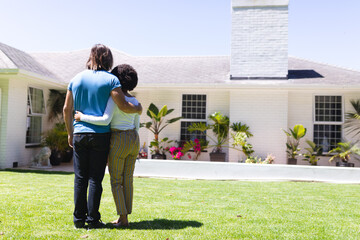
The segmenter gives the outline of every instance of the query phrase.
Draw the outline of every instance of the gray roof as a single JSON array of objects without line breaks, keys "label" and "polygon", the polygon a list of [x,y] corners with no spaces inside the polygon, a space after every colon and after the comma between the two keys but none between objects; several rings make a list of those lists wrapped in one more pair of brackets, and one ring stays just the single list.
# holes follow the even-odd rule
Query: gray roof
[{"label": "gray roof", "polygon": [[0,69],[20,69],[35,73],[52,79],[56,79],[56,76],[50,71],[45,67],[39,63],[30,55],[29,54],[15,48],[14,48],[2,43],[0,43]]},{"label": "gray roof", "polygon": [[[111,49],[114,57],[114,64],[119,64],[126,63],[131,65],[137,70],[139,77],[139,84],[149,84],[153,83],[160,84],[185,84],[189,83],[206,84],[238,84],[243,85],[248,83],[253,84],[266,84],[268,83],[284,85],[332,85],[336,86],[341,85],[360,85],[360,72],[332,66],[292,57],[289,57],[289,80],[229,80],[230,66],[230,56],[197,56],[157,57],[147,57],[131,56],[119,51],[115,49]],[[30,53],[33,57],[64,81],[68,82],[79,72],[85,69],[85,65],[90,53],[90,49],[66,52]]]},{"label": "gray roof", "polygon": [[[114,65],[125,63],[132,65],[138,71],[139,81],[139,85],[164,84],[205,84],[209,85],[224,84],[231,86],[238,85],[242,86],[250,84],[251,85],[296,86],[302,85],[313,86],[322,86],[326,85],[335,86],[360,86],[360,72],[297,58],[289,57],[289,69],[288,80],[230,80],[230,56],[197,56],[153,57],[131,56],[115,49],[111,49],[114,59]],[[0,68],[12,68],[16,67],[57,79],[66,84],[78,73],[85,69],[85,65],[90,53],[90,49],[65,52],[60,52],[26,53],[6,45],[0,43]]]},{"label": "gray roof", "polygon": [[320,85],[324,84],[331,85],[339,85],[343,86],[352,85],[360,85],[360,72],[330,65],[292,57],[289,57],[289,81],[295,84],[308,84],[310,85],[315,84]]},{"label": "gray roof", "polygon": [[[185,83],[189,82],[204,83],[211,83],[224,81],[229,71],[229,56],[216,56],[210,57],[202,56],[192,57],[141,57],[131,56],[111,48],[114,59],[114,65],[126,63],[131,65],[138,71],[139,80],[143,83]],[[78,73],[86,68],[85,65],[90,53],[90,49],[76,51],[52,53],[30,53],[34,58],[45,66],[59,77],[68,82]]]}]

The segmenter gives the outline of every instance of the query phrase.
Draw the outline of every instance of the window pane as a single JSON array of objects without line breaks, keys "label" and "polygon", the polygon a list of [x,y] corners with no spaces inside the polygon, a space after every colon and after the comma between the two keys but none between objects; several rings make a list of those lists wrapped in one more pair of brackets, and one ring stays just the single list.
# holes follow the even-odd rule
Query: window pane
[{"label": "window pane", "polygon": [[318,122],[342,122],[343,117],[342,116],[342,97],[340,96],[315,96],[315,121]]},{"label": "window pane", "polygon": [[205,133],[199,132],[201,131],[197,131],[191,132],[191,133],[187,130],[190,125],[194,123],[200,123],[198,122],[181,122],[181,136],[180,138],[181,144],[185,144],[184,143],[189,140],[193,140],[197,138],[198,139],[202,139],[206,140],[206,131]]},{"label": "window pane", "polygon": [[206,113],[206,95],[196,95],[184,94],[182,98],[183,99],[182,104],[182,117],[186,119],[206,119],[206,118],[205,114],[200,114],[202,113]]},{"label": "window pane", "polygon": [[327,152],[336,147],[336,143],[341,142],[341,125],[323,125],[315,124],[314,127],[314,143],[323,147],[323,152]]},{"label": "window pane", "polygon": [[29,87],[29,92],[31,108],[31,113],[34,114],[34,113],[39,114],[45,114],[45,106],[44,99],[43,90]]},{"label": "window pane", "polygon": [[26,143],[40,143],[41,141],[41,133],[42,117],[40,116],[28,116],[27,119],[27,126],[26,139]]}]

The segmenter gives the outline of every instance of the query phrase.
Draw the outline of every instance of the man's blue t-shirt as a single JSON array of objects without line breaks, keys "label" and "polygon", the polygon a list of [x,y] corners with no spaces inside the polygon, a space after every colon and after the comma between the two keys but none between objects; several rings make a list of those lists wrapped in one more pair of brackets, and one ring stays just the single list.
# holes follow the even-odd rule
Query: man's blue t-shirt
[{"label": "man's blue t-shirt", "polygon": [[[116,88],[121,87],[120,83],[117,77],[106,71],[101,71],[85,70],[74,77],[69,84],[68,90],[72,91],[74,102],[74,110],[79,111],[85,114],[96,116],[103,116],[107,103],[111,91]],[[74,133],[105,133],[110,131],[110,125],[106,126],[99,126],[84,122],[78,122],[74,121]]]}]

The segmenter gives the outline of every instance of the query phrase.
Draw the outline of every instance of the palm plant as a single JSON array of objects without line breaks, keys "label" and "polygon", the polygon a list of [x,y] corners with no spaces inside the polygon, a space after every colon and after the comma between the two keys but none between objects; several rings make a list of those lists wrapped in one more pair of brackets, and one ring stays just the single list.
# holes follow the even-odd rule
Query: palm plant
[{"label": "palm plant", "polygon": [[360,160],[356,157],[359,156],[360,156],[360,149],[356,144],[349,142],[339,142],[338,144],[337,142],[337,147],[329,151],[329,153],[334,153],[334,154],[329,160],[330,162],[337,158],[339,158],[342,162],[347,163],[351,160],[351,156],[354,156],[355,159]]},{"label": "palm plant", "polygon": [[230,125],[229,118],[225,115],[220,114],[222,113],[216,112],[209,116],[210,120],[212,120],[214,122],[211,126],[211,127],[213,131],[216,136],[217,140],[216,142],[216,146],[213,152],[222,152],[222,146],[227,140],[228,135],[229,131],[229,123]]},{"label": "palm plant", "polygon": [[[188,132],[198,131],[210,138],[215,144],[208,147],[214,147],[213,151],[211,152],[215,153],[219,153],[222,152],[222,146],[226,143],[228,139],[229,127],[229,118],[225,115],[220,114],[222,113],[216,112],[210,115],[209,114],[209,119],[213,121],[213,123],[208,125],[204,122],[194,123],[188,127]],[[210,135],[206,134],[206,131],[211,129],[213,131],[216,136],[216,139],[212,138]]]},{"label": "palm plant", "polygon": [[230,127],[234,132],[239,133],[237,132],[242,132],[246,134],[246,138],[247,136],[248,138],[253,136],[253,135],[249,130],[250,127],[248,126],[249,125],[243,124],[240,122],[235,122],[237,123],[233,123]]},{"label": "palm plant", "polygon": [[345,116],[345,122],[344,127],[348,133],[353,133],[354,136],[360,135],[360,99],[356,100],[350,100],[350,102],[355,111],[353,112],[347,112]]},{"label": "palm plant", "polygon": [[160,110],[152,103],[148,106],[147,114],[151,120],[151,121],[142,124],[154,134],[154,139],[151,143],[150,147],[154,147],[154,150],[155,154],[160,154],[161,143],[164,143],[164,138],[163,140],[159,140],[159,135],[162,130],[170,124],[175,122],[181,119],[183,117],[178,117],[170,119],[165,121],[164,117],[168,115],[174,111],[174,109],[168,109],[166,104]]},{"label": "palm plant", "polygon": [[321,156],[323,151],[321,146],[316,145],[315,143],[309,140],[306,140],[306,144],[307,143],[309,147],[307,148],[303,148],[307,151],[304,155],[303,153],[304,159],[302,160],[307,161],[312,165],[317,165],[317,163],[320,159],[319,156]]}]

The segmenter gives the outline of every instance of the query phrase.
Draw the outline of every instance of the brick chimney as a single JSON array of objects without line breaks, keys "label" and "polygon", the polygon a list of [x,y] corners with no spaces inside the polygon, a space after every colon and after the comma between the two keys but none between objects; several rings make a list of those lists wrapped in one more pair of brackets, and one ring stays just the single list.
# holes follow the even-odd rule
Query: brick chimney
[{"label": "brick chimney", "polygon": [[289,0],[232,0],[232,27],[231,50],[231,59],[230,74],[232,80],[251,79],[287,79],[288,69],[288,6]]}]

